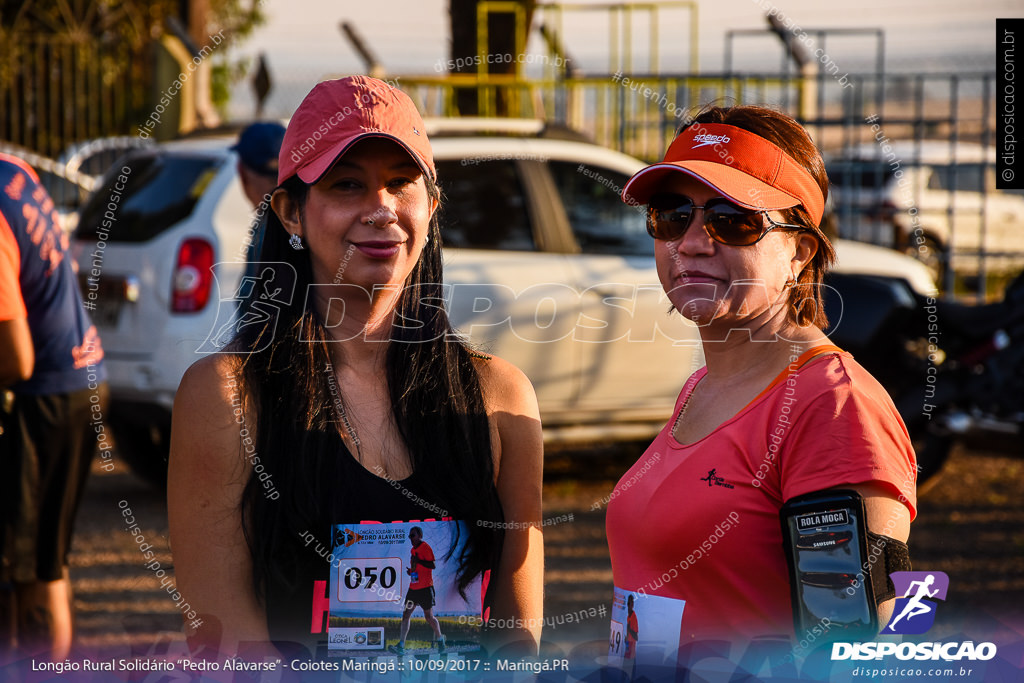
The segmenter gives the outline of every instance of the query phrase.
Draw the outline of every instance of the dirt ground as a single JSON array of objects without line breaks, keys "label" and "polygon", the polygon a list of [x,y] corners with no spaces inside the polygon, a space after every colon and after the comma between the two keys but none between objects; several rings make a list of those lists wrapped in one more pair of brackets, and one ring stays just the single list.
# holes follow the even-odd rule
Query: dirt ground
[{"label": "dirt ground", "polygon": [[[94,471],[78,521],[72,563],[80,654],[94,656],[158,653],[182,640],[180,613],[160,580],[174,575],[167,539],[167,519],[163,497],[118,465],[113,473]],[[1024,621],[1024,459],[994,453],[956,449],[936,485],[921,497],[919,515],[912,527],[911,544],[914,568],[946,571],[950,578],[950,593],[943,610],[944,629],[952,632],[964,625],[975,638],[979,628],[998,633]],[[568,651],[586,642],[599,649],[607,637],[612,578],[604,531],[604,511],[590,508],[610,493],[615,482],[639,454],[637,449],[618,448],[548,454],[544,491],[545,519],[571,513],[574,520],[545,527],[545,613],[549,622],[543,633],[547,652]],[[136,543],[125,530],[123,509],[130,509],[156,554],[148,569]]]}]

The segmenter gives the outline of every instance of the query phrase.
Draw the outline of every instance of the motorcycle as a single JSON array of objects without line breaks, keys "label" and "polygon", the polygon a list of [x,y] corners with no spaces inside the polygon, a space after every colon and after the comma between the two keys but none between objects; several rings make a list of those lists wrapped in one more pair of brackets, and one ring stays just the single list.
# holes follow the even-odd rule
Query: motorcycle
[{"label": "motorcycle", "polygon": [[1024,272],[1009,285],[1002,300],[986,305],[970,305],[919,295],[904,280],[871,276],[833,274],[826,279],[825,306],[830,322],[827,332],[835,344],[847,350],[887,388],[906,425],[918,456],[919,487],[941,470],[955,442],[1011,450],[1024,456]]}]

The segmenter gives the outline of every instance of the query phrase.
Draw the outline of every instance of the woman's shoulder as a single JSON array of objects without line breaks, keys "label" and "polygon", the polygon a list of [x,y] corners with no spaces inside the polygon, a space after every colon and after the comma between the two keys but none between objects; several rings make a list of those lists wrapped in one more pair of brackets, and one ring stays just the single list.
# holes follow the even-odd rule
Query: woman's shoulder
[{"label": "woman's shoulder", "polygon": [[177,459],[181,465],[200,460],[204,469],[214,469],[233,474],[237,472],[241,429],[251,431],[253,426],[246,423],[239,383],[240,358],[229,354],[213,354],[199,360],[189,367],[182,379],[174,401],[171,442],[172,460]]},{"label": "woman's shoulder", "polygon": [[538,403],[531,382],[518,367],[498,357],[473,354],[488,417],[492,430],[492,451],[499,492],[507,517],[514,519],[532,519],[539,516],[539,502],[536,510],[518,508],[519,504],[530,500],[524,493],[536,489],[538,502],[543,459],[543,440]]},{"label": "woman's shoulder", "polygon": [[496,471],[503,475],[502,482],[516,481],[525,484],[539,478],[543,449],[543,439],[538,405],[534,389],[530,381],[518,367],[502,359],[492,356],[483,358],[474,353],[474,362],[477,369],[488,417],[492,427],[492,444]]},{"label": "woman's shoulder", "polygon": [[813,407],[836,413],[859,406],[863,408],[872,407],[872,412],[879,414],[895,414],[896,410],[891,397],[881,383],[847,351],[835,351],[813,360],[800,369],[796,377],[782,384],[782,390],[777,392],[778,400],[787,400],[798,413]]},{"label": "woman's shoulder", "polygon": [[829,353],[817,360],[821,361],[816,369],[814,362],[808,364],[807,370],[811,370],[808,375],[818,379],[823,390],[839,390],[860,393],[866,392],[873,393],[885,390],[874,376],[860,364],[850,352],[841,350]]},{"label": "woman's shoulder", "polygon": [[241,365],[241,359],[233,354],[216,353],[206,356],[192,364],[186,371],[179,385],[177,396],[203,403],[212,404],[237,400]]},{"label": "woman's shoulder", "polygon": [[535,391],[529,378],[515,365],[499,357],[474,353],[472,358],[479,377],[484,400],[489,414],[502,413],[539,417]]}]

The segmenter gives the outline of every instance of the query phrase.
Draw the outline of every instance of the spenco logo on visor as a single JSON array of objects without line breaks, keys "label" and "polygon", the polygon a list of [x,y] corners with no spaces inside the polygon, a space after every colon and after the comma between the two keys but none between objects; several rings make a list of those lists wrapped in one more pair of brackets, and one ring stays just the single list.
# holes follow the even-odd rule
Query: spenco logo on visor
[{"label": "spenco logo on visor", "polygon": [[694,136],[693,141],[698,144],[693,145],[692,149],[709,145],[720,144],[725,144],[731,141],[728,135],[717,135],[701,134]]},{"label": "spenco logo on visor", "polygon": [[668,174],[681,171],[696,178],[720,192],[722,196],[739,205],[756,211],[779,210],[802,205],[815,225],[819,225],[824,209],[824,194],[811,173],[775,144],[752,132],[727,124],[709,124],[698,123],[690,126],[679,134],[670,145],[663,160],[638,171],[623,187],[623,201],[645,204],[661,186]]}]

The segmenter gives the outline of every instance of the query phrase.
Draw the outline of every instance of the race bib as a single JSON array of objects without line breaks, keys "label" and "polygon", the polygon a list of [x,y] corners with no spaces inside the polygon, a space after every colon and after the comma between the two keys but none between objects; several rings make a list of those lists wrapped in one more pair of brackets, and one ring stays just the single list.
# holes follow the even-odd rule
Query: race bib
[{"label": "race bib", "polygon": [[[328,651],[337,656],[374,656],[460,654],[478,651],[480,644],[482,605],[482,582],[479,576],[466,590],[466,599],[462,598],[457,588],[458,559],[468,537],[465,522],[443,521],[401,523],[336,525],[332,529],[333,544],[329,589]],[[408,613],[410,627],[403,650],[398,649],[403,616]],[[431,621],[436,618],[442,639],[438,638]]]},{"label": "race bib", "polygon": [[641,675],[646,675],[652,680],[657,680],[666,667],[674,668],[679,646],[681,623],[685,605],[684,600],[653,596],[638,592],[624,590],[616,586],[612,608],[608,660],[610,666],[621,668],[635,680]]}]

